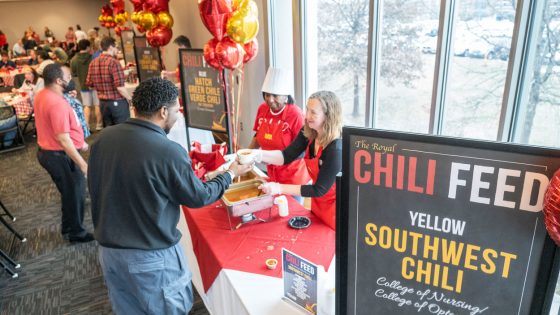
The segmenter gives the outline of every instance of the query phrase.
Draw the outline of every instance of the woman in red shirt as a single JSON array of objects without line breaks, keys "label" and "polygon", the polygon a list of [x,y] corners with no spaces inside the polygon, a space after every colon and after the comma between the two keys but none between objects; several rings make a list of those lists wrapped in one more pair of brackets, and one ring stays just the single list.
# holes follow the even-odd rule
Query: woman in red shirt
[{"label": "woman in red shirt", "polygon": [[[263,97],[265,102],[261,104],[258,110],[254,125],[255,136],[248,147],[252,149],[260,148],[264,150],[283,150],[294,140],[303,126],[304,122],[304,118],[302,110],[294,104],[294,101],[291,95],[293,92],[293,79],[288,71],[277,68],[269,68],[264,82],[262,88]],[[267,170],[270,181],[285,184],[291,184],[302,185],[308,183],[310,179],[304,161],[299,159],[285,165],[267,165]]]},{"label": "woman in red shirt", "polygon": [[6,35],[0,30],[0,50],[8,51],[8,44]]}]

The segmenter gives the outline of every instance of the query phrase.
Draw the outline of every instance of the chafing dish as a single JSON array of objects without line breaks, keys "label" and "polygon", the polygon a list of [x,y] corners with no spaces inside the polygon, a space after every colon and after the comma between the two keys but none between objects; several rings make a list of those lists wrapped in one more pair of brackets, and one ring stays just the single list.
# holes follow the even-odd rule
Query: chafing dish
[{"label": "chafing dish", "polygon": [[226,207],[228,212],[228,215],[232,217],[239,217],[248,215],[258,211],[273,207],[273,196],[262,192],[258,187],[266,181],[260,179],[254,179],[243,181],[239,183],[232,184],[222,197],[222,200]]}]

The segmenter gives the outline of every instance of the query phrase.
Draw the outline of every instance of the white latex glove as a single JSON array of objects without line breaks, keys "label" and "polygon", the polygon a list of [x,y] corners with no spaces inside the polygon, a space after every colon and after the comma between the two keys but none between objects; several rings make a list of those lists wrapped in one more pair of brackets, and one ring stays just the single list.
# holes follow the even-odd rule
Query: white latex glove
[{"label": "white latex glove", "polygon": [[272,195],[277,195],[282,193],[281,188],[281,184],[280,184],[276,182],[269,182],[261,185],[258,188],[262,190],[264,193]]},{"label": "white latex glove", "polygon": [[261,149],[253,149],[252,152],[254,156],[253,160],[258,163],[262,162],[262,156],[263,154]]}]

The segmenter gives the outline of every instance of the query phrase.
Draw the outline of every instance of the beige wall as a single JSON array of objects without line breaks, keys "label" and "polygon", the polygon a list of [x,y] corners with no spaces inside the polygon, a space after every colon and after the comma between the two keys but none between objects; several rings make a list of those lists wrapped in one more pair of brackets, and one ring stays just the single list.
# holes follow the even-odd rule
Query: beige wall
[{"label": "beige wall", "polygon": [[[11,45],[22,35],[24,30],[30,25],[43,37],[44,26],[49,26],[55,33],[55,37],[62,38],[70,25],[80,24],[84,30],[99,25],[97,18],[100,13],[101,6],[109,1],[95,0],[23,0],[11,2],[0,1],[0,11],[2,15],[0,22],[0,30],[5,32]],[[256,58],[245,66],[243,70],[244,76],[243,92],[240,104],[241,108],[243,129],[240,136],[240,146],[248,146],[253,133],[251,130],[258,107],[262,100],[261,87],[266,72],[265,59],[265,50],[268,45],[264,43],[265,19],[264,4],[266,0],[255,0],[259,8],[260,31],[257,37],[259,44],[259,52]],[[194,48],[203,48],[204,44],[212,37],[201,21],[196,0],[169,0],[170,12],[174,18],[173,38],[181,34],[189,37]],[[178,63],[178,51],[176,46],[171,43],[163,48],[163,60],[167,69],[175,69]],[[128,12],[132,12],[132,6],[128,0],[124,3]]]},{"label": "beige wall", "polygon": [[44,40],[44,27],[47,26],[52,30],[57,38],[63,38],[69,26],[81,25],[82,30],[86,31],[95,26],[99,26],[97,19],[100,13],[100,9],[104,2],[99,0],[58,0],[36,1],[31,0],[29,1],[0,1],[0,10],[1,14],[0,23],[0,28],[6,35],[11,47],[18,39],[22,37],[25,29],[30,25]]}]

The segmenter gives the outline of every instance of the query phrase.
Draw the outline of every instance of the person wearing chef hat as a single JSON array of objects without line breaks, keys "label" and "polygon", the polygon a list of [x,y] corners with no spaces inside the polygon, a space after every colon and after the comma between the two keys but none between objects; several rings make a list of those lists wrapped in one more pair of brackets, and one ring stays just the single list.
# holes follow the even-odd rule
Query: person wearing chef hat
[{"label": "person wearing chef hat", "polygon": [[[270,67],[267,72],[262,88],[262,93],[264,102],[259,106],[253,129],[255,134],[249,146],[250,150],[260,148],[264,150],[284,150],[297,136],[304,124],[304,118],[302,110],[295,104],[292,96],[293,92],[293,77],[290,71],[283,69]],[[296,159],[291,163],[284,165],[267,165],[267,170],[269,181],[284,184],[289,184],[302,185],[308,183],[310,179],[304,161],[300,159]],[[302,201],[300,196],[297,200]]]}]

